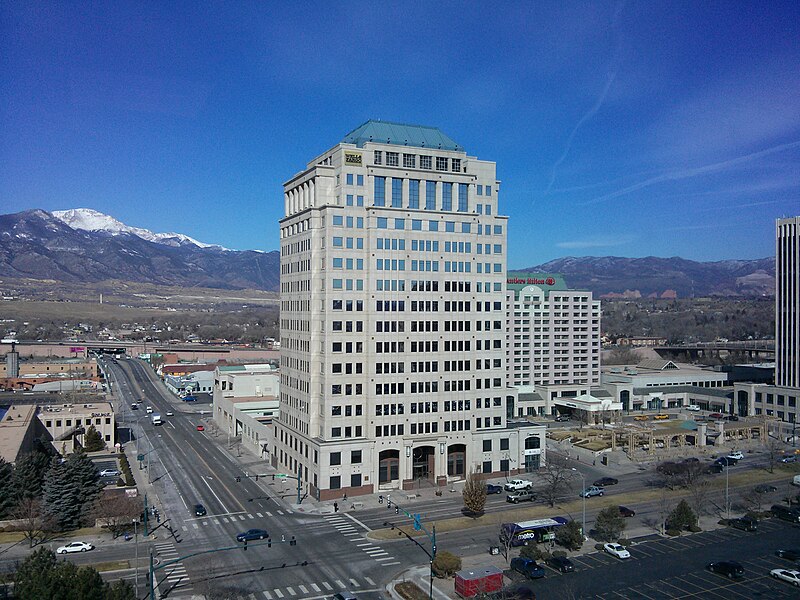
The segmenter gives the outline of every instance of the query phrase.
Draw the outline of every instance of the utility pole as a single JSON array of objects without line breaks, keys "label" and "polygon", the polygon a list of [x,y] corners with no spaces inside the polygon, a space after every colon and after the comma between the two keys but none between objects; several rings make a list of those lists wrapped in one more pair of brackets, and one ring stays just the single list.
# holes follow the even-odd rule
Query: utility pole
[{"label": "utility pole", "polygon": [[582,500],[582,535],[585,540],[586,538],[586,498],[585,494],[586,488],[585,476],[576,468],[572,467],[572,471],[576,472],[581,478],[582,482],[582,494],[581,492]]},{"label": "utility pole", "polygon": [[[388,522],[384,522],[384,526],[390,526],[393,531],[396,527],[398,532],[416,545],[424,552],[428,555],[430,562],[430,573],[429,600],[433,599],[433,564],[437,552],[435,523],[430,533],[422,523],[422,515],[418,513],[412,514],[401,508],[395,501],[394,506],[396,515],[402,513],[413,521],[413,526],[416,531],[423,531],[427,536],[431,544],[430,552],[415,539],[397,526],[396,524]],[[387,508],[391,509],[393,503],[387,496]]]}]

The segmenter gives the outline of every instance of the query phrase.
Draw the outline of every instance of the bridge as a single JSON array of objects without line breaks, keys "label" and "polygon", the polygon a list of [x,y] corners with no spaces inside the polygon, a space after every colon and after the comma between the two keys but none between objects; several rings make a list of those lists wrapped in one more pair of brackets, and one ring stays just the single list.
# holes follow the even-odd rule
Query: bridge
[{"label": "bridge", "polygon": [[717,358],[735,356],[747,361],[775,359],[775,340],[749,340],[747,341],[729,341],[701,342],[693,344],[679,344],[659,346],[654,348],[655,352],[661,357],[667,359],[673,359],[682,355],[687,357],[693,362],[706,357],[713,357]]}]

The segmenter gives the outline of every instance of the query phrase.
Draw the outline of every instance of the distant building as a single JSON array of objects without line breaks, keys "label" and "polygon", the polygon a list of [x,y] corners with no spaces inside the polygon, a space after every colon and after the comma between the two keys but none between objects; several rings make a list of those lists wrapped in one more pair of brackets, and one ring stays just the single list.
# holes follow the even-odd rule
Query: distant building
[{"label": "distant building", "polygon": [[641,347],[653,347],[662,346],[667,343],[667,338],[656,336],[634,336],[632,337],[622,337],[617,339],[617,344],[621,346],[628,346],[636,348]]}]

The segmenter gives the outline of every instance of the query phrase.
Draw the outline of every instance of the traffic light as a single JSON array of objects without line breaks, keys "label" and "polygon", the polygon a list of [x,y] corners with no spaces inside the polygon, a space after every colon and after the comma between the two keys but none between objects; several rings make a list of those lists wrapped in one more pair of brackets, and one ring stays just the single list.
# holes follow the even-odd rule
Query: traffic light
[{"label": "traffic light", "polygon": [[391,500],[387,500],[387,508],[390,509],[392,508],[392,504]]},{"label": "traffic light", "polygon": [[255,481],[258,481],[259,477],[259,476],[257,473],[255,476]]},{"label": "traffic light", "polygon": [[267,540],[267,544],[268,548],[271,548],[272,543],[271,538],[268,538]]},{"label": "traffic light", "polygon": [[272,475],[272,479],[274,482],[275,478],[275,476],[273,473]]},{"label": "traffic light", "polygon": [[292,546],[296,546],[296,541],[295,536],[292,536],[292,537],[289,542],[289,545]]},{"label": "traffic light", "polygon": [[399,514],[400,508],[399,510],[399,506],[395,506],[395,510],[396,514]]},{"label": "traffic light", "polygon": [[247,549],[247,541],[248,541],[245,537],[244,541],[243,550],[246,551]]}]

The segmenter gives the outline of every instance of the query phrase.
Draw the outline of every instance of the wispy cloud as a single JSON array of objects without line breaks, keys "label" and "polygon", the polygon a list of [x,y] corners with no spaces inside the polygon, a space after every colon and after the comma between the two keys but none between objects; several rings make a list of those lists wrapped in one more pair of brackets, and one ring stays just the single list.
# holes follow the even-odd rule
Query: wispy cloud
[{"label": "wispy cloud", "polygon": [[732,224],[709,223],[709,224],[696,225],[692,225],[662,228],[661,231],[682,231],[703,230],[714,229],[729,228],[733,226]]},{"label": "wispy cloud", "polygon": [[624,236],[587,238],[587,239],[558,242],[555,246],[565,249],[581,249],[594,248],[613,247],[625,245],[633,242],[636,238],[630,235],[622,235]]},{"label": "wispy cloud", "polygon": [[719,162],[698,167],[675,170],[643,181],[608,194],[591,199],[582,204],[589,205],[620,197],[647,187],[664,182],[681,180],[717,172],[776,153],[800,147],[800,140],[782,144],[756,152]]}]

